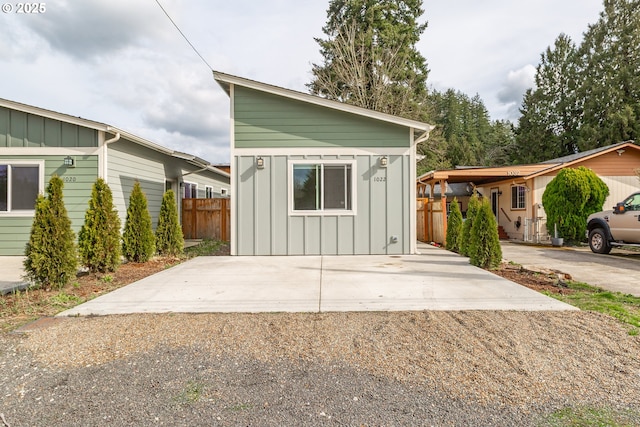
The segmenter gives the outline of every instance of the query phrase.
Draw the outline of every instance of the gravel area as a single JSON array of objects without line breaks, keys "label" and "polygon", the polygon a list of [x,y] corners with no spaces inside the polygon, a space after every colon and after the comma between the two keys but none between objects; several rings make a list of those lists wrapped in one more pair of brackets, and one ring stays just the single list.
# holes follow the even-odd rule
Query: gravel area
[{"label": "gravel area", "polygon": [[38,426],[225,425],[439,425],[544,425],[548,413],[564,407],[602,406],[625,415],[629,425],[640,425],[640,337],[628,335],[628,328],[610,317],[591,312],[387,312],[383,313],[136,315],[64,319],[22,335],[0,334],[0,414],[0,427]]}]

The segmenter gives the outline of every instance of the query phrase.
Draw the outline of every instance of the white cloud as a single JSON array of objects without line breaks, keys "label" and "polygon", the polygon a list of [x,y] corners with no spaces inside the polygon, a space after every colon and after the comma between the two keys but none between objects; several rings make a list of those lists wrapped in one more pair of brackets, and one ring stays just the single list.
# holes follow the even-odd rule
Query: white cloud
[{"label": "white cloud", "polygon": [[525,92],[529,89],[535,87],[535,80],[536,68],[529,63],[520,69],[509,71],[497,94],[497,100],[507,109],[507,119],[516,119],[519,115],[519,109]]}]

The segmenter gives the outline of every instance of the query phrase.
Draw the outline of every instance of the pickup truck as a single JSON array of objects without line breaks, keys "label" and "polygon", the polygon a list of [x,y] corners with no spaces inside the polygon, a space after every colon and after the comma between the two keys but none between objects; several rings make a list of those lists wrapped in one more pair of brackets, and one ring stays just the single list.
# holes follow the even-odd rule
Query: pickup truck
[{"label": "pickup truck", "polygon": [[625,199],[624,201],[617,203],[613,210],[598,212],[589,216],[587,220],[587,229],[586,234],[591,250],[595,253],[604,254],[608,254],[611,250],[613,246],[633,246],[640,247],[640,192],[636,192]]}]

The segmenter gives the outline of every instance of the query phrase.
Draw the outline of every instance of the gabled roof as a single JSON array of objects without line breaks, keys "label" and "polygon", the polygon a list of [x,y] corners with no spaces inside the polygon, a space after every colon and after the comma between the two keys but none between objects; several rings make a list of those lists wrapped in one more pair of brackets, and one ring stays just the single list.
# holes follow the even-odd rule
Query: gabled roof
[{"label": "gabled roof", "polygon": [[207,161],[196,156],[184,153],[167,148],[125,131],[107,124],[78,117],[17,102],[0,98],[0,107],[3,107],[60,121],[108,133],[115,136],[123,137],[132,142],[161,153],[180,159],[184,160],[196,166],[210,171],[225,177],[231,177],[228,173],[215,167]]},{"label": "gabled roof", "polygon": [[235,85],[296,100],[362,116],[403,126],[415,129],[427,134],[435,128],[432,125],[417,121],[403,118],[332,100],[309,94],[271,85],[248,79],[231,75],[216,71],[213,71],[214,78],[223,89],[229,94],[231,85]]},{"label": "gabled roof", "polygon": [[461,169],[431,171],[424,174],[417,178],[418,183],[436,182],[442,180],[449,182],[472,182],[477,185],[514,178],[529,179],[563,168],[582,162],[588,159],[619,150],[631,149],[640,151],[640,146],[631,141],[627,141],[567,156],[545,161],[537,164],[504,166],[500,167],[483,167],[471,168],[465,167]]},{"label": "gabled roof", "polygon": [[[626,141],[607,146],[601,147],[586,151],[570,155],[565,156],[558,158],[541,162],[545,164],[558,163],[567,163],[593,156],[594,155],[615,150],[619,148],[624,148],[629,145],[635,143],[632,141]],[[636,146],[638,149],[640,147]]]}]

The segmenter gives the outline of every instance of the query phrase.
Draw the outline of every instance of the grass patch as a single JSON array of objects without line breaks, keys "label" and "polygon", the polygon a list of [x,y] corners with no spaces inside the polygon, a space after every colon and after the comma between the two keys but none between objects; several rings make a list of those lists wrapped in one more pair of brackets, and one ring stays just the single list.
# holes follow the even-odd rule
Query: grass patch
[{"label": "grass patch", "polygon": [[624,294],[617,292],[607,291],[601,288],[592,286],[584,283],[569,281],[567,286],[574,292],[563,295],[545,292],[547,295],[577,307],[583,310],[594,311],[606,314],[612,316],[625,323],[634,327],[629,333],[636,336],[640,327],[640,298],[629,294]]},{"label": "grass patch", "polygon": [[205,384],[199,381],[189,381],[182,391],[173,399],[180,404],[186,404],[186,405],[195,403],[199,401],[203,398],[205,389]]},{"label": "grass patch", "polygon": [[596,407],[586,406],[588,407],[564,408],[554,412],[544,419],[541,426],[566,427],[629,427],[637,425],[640,419],[640,414],[638,411],[624,410],[616,410],[605,407]]},{"label": "grass patch", "polygon": [[187,258],[191,258],[199,256],[209,256],[218,255],[218,252],[222,249],[225,244],[225,242],[218,240],[205,239],[197,245],[185,249],[185,255]]}]

